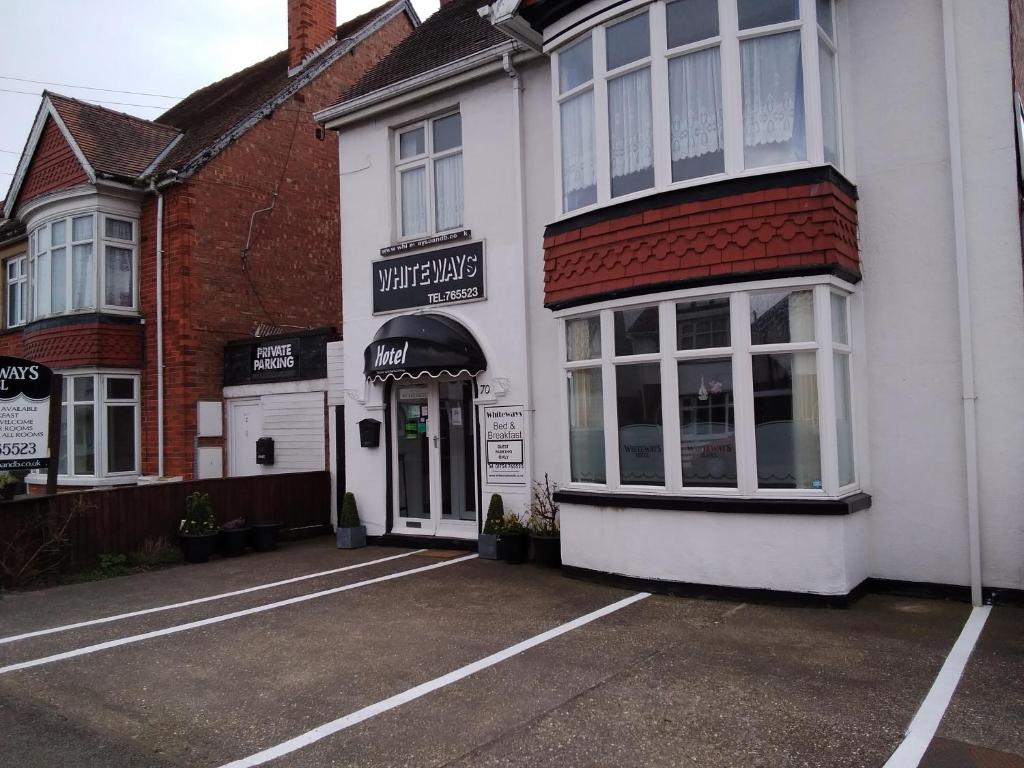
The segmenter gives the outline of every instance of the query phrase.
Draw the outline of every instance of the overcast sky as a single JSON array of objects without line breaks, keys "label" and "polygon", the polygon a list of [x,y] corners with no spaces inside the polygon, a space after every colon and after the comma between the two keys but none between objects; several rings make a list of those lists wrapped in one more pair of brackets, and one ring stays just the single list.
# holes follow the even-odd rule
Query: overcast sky
[{"label": "overcast sky", "polygon": [[[172,4],[131,0],[0,0],[4,22],[0,27],[0,200],[5,196],[40,102],[38,95],[43,88],[146,118],[155,118],[177,101],[141,93],[182,97],[287,47],[286,0],[178,0]],[[380,4],[383,0],[339,0],[339,23]],[[437,9],[439,0],[412,0],[422,20]],[[90,90],[72,86],[87,86],[131,93]]]}]

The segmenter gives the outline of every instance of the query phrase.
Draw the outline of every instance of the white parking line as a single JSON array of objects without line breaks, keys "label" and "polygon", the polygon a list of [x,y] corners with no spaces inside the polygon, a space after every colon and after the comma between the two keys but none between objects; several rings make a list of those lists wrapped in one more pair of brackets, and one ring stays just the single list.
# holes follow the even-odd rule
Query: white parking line
[{"label": "white parking line", "polygon": [[88,646],[49,656],[0,667],[0,674],[4,674],[97,652],[153,638],[177,633],[267,611],[350,590],[445,567],[476,558],[476,553],[462,557],[359,582],[230,613]]},{"label": "white parking line", "polygon": [[884,768],[917,768],[933,737],[949,704],[976,643],[983,629],[991,610],[991,605],[974,608],[927,695],[910,724],[904,740],[885,764]]},{"label": "white parking line", "polygon": [[432,680],[327,723],[287,741],[239,760],[226,764],[220,768],[246,768],[262,764],[305,747],[326,737],[433,692],[510,658],[520,653],[617,611],[650,596],[650,593],[639,593],[580,617]]},{"label": "white parking line", "polygon": [[105,617],[0,638],[0,645],[45,635],[132,618],[149,614],[181,608],[290,584],[306,580],[335,574],[390,561],[421,553],[427,550],[420,549],[414,551],[338,568],[319,572],[196,599]]}]

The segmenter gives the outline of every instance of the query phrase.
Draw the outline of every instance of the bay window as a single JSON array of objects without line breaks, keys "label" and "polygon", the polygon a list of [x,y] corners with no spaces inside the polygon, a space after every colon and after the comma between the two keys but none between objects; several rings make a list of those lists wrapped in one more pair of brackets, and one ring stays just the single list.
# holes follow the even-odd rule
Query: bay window
[{"label": "bay window", "polygon": [[398,228],[401,238],[415,237],[457,229],[463,226],[463,178],[461,114],[453,113],[407,127],[397,132],[396,151],[396,191],[398,199]]},{"label": "bay window", "polygon": [[117,373],[88,373],[68,372],[63,380],[61,423],[62,427],[58,472],[64,476],[102,477],[137,474],[139,462],[139,379],[137,375]]},{"label": "bay window", "polygon": [[[90,213],[51,220],[35,228],[30,237],[30,278],[32,302],[31,318],[35,319],[75,312],[94,310],[133,310],[137,307],[135,293],[137,254],[137,226],[135,220],[99,213]],[[98,220],[102,225],[102,230],[97,227]]]},{"label": "bay window", "polygon": [[597,311],[566,313],[563,334],[570,485],[701,495],[766,496],[839,496],[856,488],[848,285],[835,280],[807,278],[795,282],[767,281],[725,291],[719,288],[697,289],[652,301],[609,305]]},{"label": "bay window", "polygon": [[840,164],[841,154],[833,0],[662,0],[593,28],[556,51],[553,70],[563,213],[652,191],[750,173],[809,164]]}]

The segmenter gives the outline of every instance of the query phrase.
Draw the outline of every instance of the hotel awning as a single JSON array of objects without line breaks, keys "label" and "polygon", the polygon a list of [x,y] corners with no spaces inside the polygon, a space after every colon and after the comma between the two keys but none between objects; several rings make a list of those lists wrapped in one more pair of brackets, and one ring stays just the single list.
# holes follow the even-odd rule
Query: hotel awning
[{"label": "hotel awning", "polygon": [[459,323],[444,316],[429,313],[397,316],[382,325],[364,352],[364,373],[369,380],[383,381],[387,379],[451,376],[463,374],[476,375],[487,369],[486,359],[479,345],[471,333]]}]

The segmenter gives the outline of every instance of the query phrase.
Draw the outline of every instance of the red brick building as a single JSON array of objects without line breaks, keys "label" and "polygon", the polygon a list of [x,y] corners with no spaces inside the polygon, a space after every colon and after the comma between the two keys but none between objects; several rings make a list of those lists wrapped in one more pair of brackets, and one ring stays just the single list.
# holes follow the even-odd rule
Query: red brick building
[{"label": "red brick building", "polygon": [[[288,0],[289,49],[196,92],[152,122],[51,93],[45,93],[4,207],[3,216],[28,230],[24,252],[5,249],[4,329],[0,334],[0,353],[35,359],[65,374],[64,426],[60,465],[61,486],[104,485],[136,482],[140,476],[209,476],[255,471],[253,429],[236,436],[243,458],[224,460],[232,440],[232,425],[224,430],[224,397],[241,396],[257,407],[239,415],[240,426],[261,417],[261,397],[285,399],[274,412],[280,423],[306,425],[302,436],[285,436],[276,469],[323,468],[325,459],[324,387],[318,389],[324,344],[341,314],[337,147],[317,131],[310,115],[335,99],[420,23],[409,2],[390,2],[337,26],[334,0]],[[279,351],[283,367],[252,377],[226,374],[225,347],[250,354]],[[301,441],[319,441],[320,452],[302,451]],[[289,438],[298,458],[289,462]]]}]

